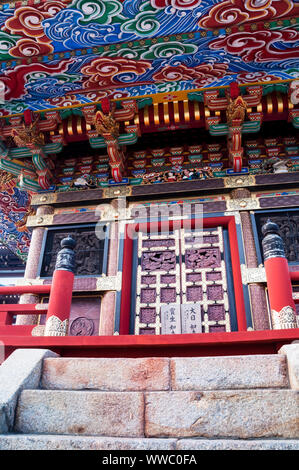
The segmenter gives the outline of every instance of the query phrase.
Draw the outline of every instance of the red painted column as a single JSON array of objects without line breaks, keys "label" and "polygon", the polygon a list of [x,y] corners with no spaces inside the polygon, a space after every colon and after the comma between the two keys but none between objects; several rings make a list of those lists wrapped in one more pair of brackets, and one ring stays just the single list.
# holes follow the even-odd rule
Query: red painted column
[{"label": "red painted column", "polygon": [[124,251],[123,258],[122,283],[122,287],[121,308],[120,326],[119,335],[128,335],[130,327],[130,316],[131,300],[130,302],[131,294],[132,272],[133,243],[131,228],[128,224],[125,229]]},{"label": "red painted column", "polygon": [[55,269],[53,276],[49,301],[48,313],[47,314],[44,336],[66,336],[68,332],[68,326],[71,307],[73,287],[75,263],[75,255],[74,250],[75,242],[70,236],[61,241],[61,249],[58,254]]},{"label": "red painted column", "polygon": [[288,263],[286,258],[282,239],[279,235],[279,227],[268,219],[267,223],[263,225],[262,232],[264,237],[262,242],[263,248],[265,270],[266,274],[268,291],[273,329],[280,329],[297,328],[296,309],[293,297]]}]

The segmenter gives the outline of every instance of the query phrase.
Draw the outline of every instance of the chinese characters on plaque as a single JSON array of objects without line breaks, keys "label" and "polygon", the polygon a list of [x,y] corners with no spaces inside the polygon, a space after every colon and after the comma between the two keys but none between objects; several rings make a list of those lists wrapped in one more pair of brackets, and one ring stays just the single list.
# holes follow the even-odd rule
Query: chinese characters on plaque
[{"label": "chinese characters on plaque", "polygon": [[161,333],[163,334],[198,333],[202,333],[201,308],[200,304],[191,303],[182,305],[178,304],[169,304],[161,306],[161,320],[162,328]]}]

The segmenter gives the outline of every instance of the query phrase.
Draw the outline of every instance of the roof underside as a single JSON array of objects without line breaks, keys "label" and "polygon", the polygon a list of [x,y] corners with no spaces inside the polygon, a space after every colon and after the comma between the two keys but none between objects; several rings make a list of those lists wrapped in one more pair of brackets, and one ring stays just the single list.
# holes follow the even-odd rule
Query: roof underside
[{"label": "roof underside", "polygon": [[291,79],[296,77],[298,62],[298,20],[299,4],[291,0],[133,0],[29,0],[21,2],[0,4],[0,42],[1,78],[6,86],[5,102],[2,108],[2,115],[18,114],[28,107],[35,111],[97,102],[105,97],[116,99],[187,91],[209,87],[225,86],[236,80],[239,84]]}]

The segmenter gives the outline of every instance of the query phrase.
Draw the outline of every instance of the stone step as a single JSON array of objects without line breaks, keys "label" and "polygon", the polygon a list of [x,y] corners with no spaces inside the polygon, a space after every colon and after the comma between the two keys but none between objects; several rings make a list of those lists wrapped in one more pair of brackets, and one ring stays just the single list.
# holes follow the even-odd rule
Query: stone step
[{"label": "stone step", "polygon": [[286,356],[281,354],[278,355],[263,355],[175,358],[57,358],[45,358],[40,386],[45,389],[76,390],[131,391],[196,390],[239,389],[256,388],[289,388],[287,369]]},{"label": "stone step", "polygon": [[47,389],[85,390],[120,391],[168,390],[170,385],[169,382],[169,360],[166,358],[138,358],[134,359],[128,358],[58,358],[58,361],[52,361],[44,360],[41,382],[41,387]]},{"label": "stone step", "polygon": [[195,437],[218,438],[242,438],[242,439],[275,437],[280,438],[299,438],[299,394],[293,390],[278,390],[260,389],[258,390],[229,390],[207,391],[149,392],[145,394],[145,435],[149,437]]},{"label": "stone step", "polygon": [[280,390],[258,389],[254,390],[183,391],[125,392],[44,390],[25,390],[21,392],[17,407],[14,431],[24,433],[90,435],[117,437],[178,438],[187,437],[252,439],[257,438],[272,438],[295,439],[299,438],[299,397],[295,390]]},{"label": "stone step", "polygon": [[75,434],[85,434],[109,436],[134,437],[140,437],[144,435],[144,398],[142,392],[110,392],[35,390],[24,390],[20,395],[16,412],[15,423],[15,431],[25,433]]},{"label": "stone step", "polygon": [[[41,435],[29,434],[22,435],[18,434],[2,435],[0,437],[0,449],[3,450],[139,450],[240,450],[299,450],[299,440],[293,439],[286,440],[282,439],[254,439],[250,440],[236,439],[170,439],[140,438],[121,438],[90,436]],[[101,458],[99,455],[99,463]]]}]

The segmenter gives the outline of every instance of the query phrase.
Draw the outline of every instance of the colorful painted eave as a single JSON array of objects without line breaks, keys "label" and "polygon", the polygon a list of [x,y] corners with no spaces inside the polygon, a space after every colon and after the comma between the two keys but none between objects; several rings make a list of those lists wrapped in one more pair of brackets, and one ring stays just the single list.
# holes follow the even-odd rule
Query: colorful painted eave
[{"label": "colorful painted eave", "polygon": [[299,4],[292,0],[142,0],[48,0],[40,1],[28,1],[0,4],[0,52],[1,79],[5,86],[5,101],[0,112],[2,116],[15,115],[29,108],[34,111],[73,107],[97,102],[106,97],[112,100],[152,97],[175,93],[227,86],[234,80],[241,84],[263,83],[290,80],[298,77],[299,38],[298,31]]}]

